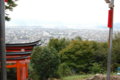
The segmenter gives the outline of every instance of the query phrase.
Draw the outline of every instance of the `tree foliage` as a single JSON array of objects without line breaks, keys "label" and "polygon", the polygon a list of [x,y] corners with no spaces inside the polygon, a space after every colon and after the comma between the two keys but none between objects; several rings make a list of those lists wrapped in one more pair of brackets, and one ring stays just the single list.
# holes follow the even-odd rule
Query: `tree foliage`
[{"label": "tree foliage", "polygon": [[[16,1],[18,0],[8,0],[8,2],[6,2],[5,6],[6,12],[8,10],[9,11],[13,11],[13,8],[17,6]],[[9,14],[7,13],[5,13],[5,20],[9,21],[10,19]]]},{"label": "tree foliage", "polygon": [[49,43],[48,44],[49,47],[52,47],[57,50],[57,52],[61,51],[63,49],[68,45],[70,41],[64,38],[60,39],[55,39],[57,38],[53,39],[50,39]]},{"label": "tree foliage", "polygon": [[33,65],[33,69],[35,70],[37,76],[38,75],[39,75],[39,79],[42,80],[47,80],[49,78],[56,77],[57,76],[57,72],[58,66],[60,62],[59,55],[58,55],[56,50],[54,48],[48,47],[44,46],[46,47],[39,47],[35,48],[34,52],[33,50],[32,60],[31,61]]},{"label": "tree foliage", "polygon": [[[99,64],[103,61],[104,61],[105,56],[102,56],[107,54],[103,53],[102,52],[104,51],[99,51],[100,47],[101,48],[103,47],[98,44],[101,44],[93,41],[83,41],[73,40],[69,45],[60,52],[62,59],[63,64],[65,62],[67,63],[70,68],[71,66],[71,70],[75,72],[76,73],[87,73],[91,71],[90,69],[93,65],[94,67],[93,63],[97,63]],[[102,66],[101,67],[102,69]]]},{"label": "tree foliage", "polygon": [[120,66],[120,33],[116,33],[113,40],[113,53],[112,57],[113,55],[112,62],[112,69],[115,71],[117,68],[118,67]]},{"label": "tree foliage", "polygon": [[[40,77],[45,75],[42,73],[44,73],[48,71],[47,78],[50,77],[55,77],[55,75],[62,77],[71,75],[76,74],[96,73],[102,73],[106,71],[107,66],[107,62],[108,46],[107,42],[99,42],[93,41],[83,40],[79,37],[74,38],[76,39],[68,40],[64,38],[60,39],[51,39],[47,45],[43,47],[36,48],[33,53],[32,58],[32,64],[34,64],[33,69],[35,69],[35,72],[40,75]],[[112,67],[112,71],[115,71],[118,66],[119,68],[120,64],[120,35],[119,35],[120,33],[119,33],[115,35],[113,42],[113,46]],[[49,67],[49,69],[47,69],[48,66],[53,66],[53,64],[55,68]],[[47,67],[45,67],[46,65]],[[42,78],[41,80],[43,80]],[[43,72],[42,71],[43,69]]]}]

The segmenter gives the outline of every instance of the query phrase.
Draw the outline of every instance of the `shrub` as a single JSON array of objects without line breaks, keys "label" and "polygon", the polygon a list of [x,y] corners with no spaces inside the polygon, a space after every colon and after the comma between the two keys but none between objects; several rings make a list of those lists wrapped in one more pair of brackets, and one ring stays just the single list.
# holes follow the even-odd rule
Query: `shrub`
[{"label": "shrub", "polygon": [[57,76],[57,72],[56,72],[58,68],[60,62],[59,55],[57,54],[55,49],[54,48],[46,47],[37,47],[33,52],[32,58],[31,63],[32,61],[33,68],[36,73],[36,75],[38,75],[40,80],[47,80],[49,78],[56,77]]},{"label": "shrub", "polygon": [[95,73],[103,73],[104,71],[102,67],[101,68],[101,64],[95,63],[93,63],[90,69],[90,72],[97,74]]},{"label": "shrub", "polygon": [[62,63],[62,65],[61,63],[58,69],[58,73],[60,76],[61,77],[68,76],[72,75],[72,72],[70,68],[66,63]]}]

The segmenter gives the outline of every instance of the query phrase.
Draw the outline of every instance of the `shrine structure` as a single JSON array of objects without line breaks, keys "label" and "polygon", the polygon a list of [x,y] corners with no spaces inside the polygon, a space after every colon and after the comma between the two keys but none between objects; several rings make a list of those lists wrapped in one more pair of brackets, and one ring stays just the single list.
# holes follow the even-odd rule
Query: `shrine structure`
[{"label": "shrine structure", "polygon": [[38,45],[39,41],[35,41],[37,42],[28,43],[24,43],[14,44],[6,44],[6,48],[7,62],[5,63],[7,63],[6,67],[9,68],[16,68],[16,72],[17,80],[27,80],[28,76],[28,64],[30,61],[31,57],[30,56],[34,47]]}]

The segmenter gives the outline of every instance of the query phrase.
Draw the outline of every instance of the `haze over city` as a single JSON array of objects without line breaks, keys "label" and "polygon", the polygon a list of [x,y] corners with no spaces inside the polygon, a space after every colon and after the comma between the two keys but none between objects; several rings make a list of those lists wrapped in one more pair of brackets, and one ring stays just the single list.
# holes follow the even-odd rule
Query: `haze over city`
[{"label": "haze over city", "polygon": [[[104,29],[102,28],[107,29],[107,25],[108,9],[108,4],[106,4],[104,0],[21,0],[17,1],[18,6],[14,8],[15,9],[11,12],[7,12],[10,14],[11,20],[12,21],[6,22],[6,26],[9,27],[15,27],[28,26],[32,26],[32,27],[36,26],[44,28],[64,28],[81,29],[100,29],[98,28]],[[120,20],[119,16],[120,18],[119,12],[120,8],[119,4],[120,2],[117,0],[115,2],[114,25],[116,29],[119,28]]]}]

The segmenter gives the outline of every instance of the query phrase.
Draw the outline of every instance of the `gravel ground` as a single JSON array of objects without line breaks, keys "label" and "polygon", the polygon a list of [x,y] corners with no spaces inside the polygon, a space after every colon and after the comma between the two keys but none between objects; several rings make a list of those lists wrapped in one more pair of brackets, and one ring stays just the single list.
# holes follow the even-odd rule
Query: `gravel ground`
[{"label": "gravel ground", "polygon": [[[106,76],[101,74],[96,74],[96,75],[90,78],[86,79],[87,80],[106,80]],[[112,77],[111,75],[111,80],[120,80],[120,76],[118,75],[113,75]]]}]

